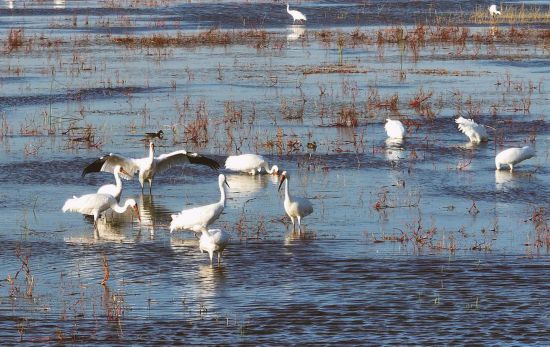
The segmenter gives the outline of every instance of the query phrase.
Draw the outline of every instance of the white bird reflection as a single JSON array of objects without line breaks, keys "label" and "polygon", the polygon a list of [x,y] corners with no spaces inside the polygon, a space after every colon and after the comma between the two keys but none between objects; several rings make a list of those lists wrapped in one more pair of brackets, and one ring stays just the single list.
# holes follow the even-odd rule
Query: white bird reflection
[{"label": "white bird reflection", "polygon": [[231,188],[231,193],[232,197],[249,197],[255,193],[267,187],[270,182],[273,185],[277,185],[278,181],[278,175],[256,175],[230,174],[226,176],[227,182]]},{"label": "white bird reflection", "polygon": [[175,234],[171,234],[170,241],[170,247],[172,251],[176,254],[183,256],[190,255],[200,255],[199,244],[199,238],[195,237],[193,233],[181,233],[175,236]]},{"label": "white bird reflection", "polygon": [[403,146],[404,142],[404,139],[400,138],[387,138],[385,141],[386,145],[385,154],[387,160],[392,161],[398,161],[404,158],[404,150]]},{"label": "white bird reflection", "polygon": [[[87,233],[83,236],[70,236],[64,238],[65,242],[79,244],[90,244],[100,242],[131,243],[139,242],[141,237],[141,233],[133,234],[133,227],[135,226],[139,227],[138,222],[134,219],[131,210],[121,214],[107,212],[97,220],[96,227],[93,233],[93,237]],[[93,220],[86,219],[93,225]]]},{"label": "white bird reflection", "polygon": [[519,188],[524,185],[524,181],[528,181],[533,179],[533,174],[530,172],[520,172],[522,171],[515,172],[511,172],[507,170],[495,170],[495,184],[497,190],[505,190]]},{"label": "white bird reflection", "polygon": [[149,232],[151,240],[154,238],[155,232],[157,227],[162,224],[162,220],[166,220],[167,225],[170,219],[171,211],[162,206],[155,203],[152,195],[141,194],[138,204],[140,209],[141,223],[141,227]]},{"label": "white bird reflection", "polygon": [[287,35],[287,41],[293,41],[297,40],[303,36],[305,32],[305,28],[303,26],[299,26],[293,25],[294,26],[289,26],[292,32],[288,34]]},{"label": "white bird reflection", "polygon": [[53,3],[54,4],[53,7],[55,9],[64,9],[65,7],[66,1],[64,0],[54,0]]}]

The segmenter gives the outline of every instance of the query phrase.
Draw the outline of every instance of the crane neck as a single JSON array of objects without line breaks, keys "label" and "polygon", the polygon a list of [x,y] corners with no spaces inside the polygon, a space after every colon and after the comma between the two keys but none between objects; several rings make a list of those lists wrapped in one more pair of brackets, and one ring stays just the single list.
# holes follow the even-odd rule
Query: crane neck
[{"label": "crane neck", "polygon": [[121,188],[122,186],[122,182],[120,177],[120,173],[116,173],[114,174],[116,185],[117,188]]},{"label": "crane neck", "polygon": [[131,202],[130,200],[126,200],[123,206],[121,206],[117,203],[114,203],[111,207],[115,212],[120,213],[124,213],[128,208],[131,204]]},{"label": "crane neck", "polygon": [[263,167],[266,171],[268,174],[272,174],[276,165],[273,165],[270,169],[267,163],[265,163],[264,162]]},{"label": "crane neck", "polygon": [[285,200],[291,201],[290,200],[290,196],[289,191],[288,180],[289,182],[288,178],[287,178],[284,183],[285,185]]},{"label": "crane neck", "polygon": [[287,5],[287,12],[290,13],[289,6],[288,2],[286,5]]},{"label": "crane neck", "polygon": [[225,191],[223,184],[224,184],[224,181],[220,181],[219,184],[219,186],[221,194],[219,203],[224,207],[225,207],[226,194]]},{"label": "crane neck", "polygon": [[150,145],[149,157],[148,157],[150,160],[152,162],[154,158],[154,148],[151,146]]}]

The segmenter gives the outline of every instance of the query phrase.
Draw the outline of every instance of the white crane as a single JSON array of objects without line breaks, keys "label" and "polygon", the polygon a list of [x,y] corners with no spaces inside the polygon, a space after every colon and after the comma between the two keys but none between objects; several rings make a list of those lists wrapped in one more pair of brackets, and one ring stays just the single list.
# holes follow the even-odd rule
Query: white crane
[{"label": "white crane", "polygon": [[497,170],[501,170],[501,165],[508,165],[511,173],[513,170],[513,166],[523,161],[531,158],[535,156],[535,150],[529,146],[525,146],[521,148],[511,148],[504,150],[497,154],[495,158],[495,164]]},{"label": "white crane", "polygon": [[301,219],[309,215],[313,212],[313,207],[311,203],[308,199],[300,197],[292,196],[289,192],[288,182],[289,180],[289,176],[285,170],[281,176],[282,178],[278,189],[280,190],[284,181],[285,185],[285,192],[284,207],[285,211],[290,218],[292,222],[293,228],[293,233],[295,230],[295,217],[298,222],[299,231],[301,234]]},{"label": "white crane", "polygon": [[154,177],[157,173],[161,173],[176,165],[183,165],[188,163],[205,165],[215,170],[219,169],[219,164],[214,160],[203,156],[199,154],[182,150],[172,152],[155,157],[154,154],[154,145],[151,141],[150,146],[149,156],[144,158],[137,159],[129,158],[116,154],[111,153],[96,160],[84,168],[82,175],[84,177],[87,173],[100,171],[109,172],[113,172],[115,167],[118,165],[122,166],[128,174],[121,174],[122,177],[131,180],[136,171],[139,171],[139,181],[143,192],[145,181],[149,181],[149,192],[151,193],[152,182]]},{"label": "white crane", "polygon": [[399,120],[386,119],[385,130],[387,134],[388,137],[393,138],[399,138],[401,139],[405,137],[406,133],[405,127],[403,125]]},{"label": "white crane", "polygon": [[277,165],[273,165],[270,169],[267,162],[264,157],[254,154],[243,154],[241,155],[229,156],[226,160],[225,164],[225,168],[232,171],[245,172],[250,174],[255,175],[262,172],[263,168],[267,174],[278,174],[279,170]]},{"label": "white crane", "polygon": [[470,119],[466,119],[462,117],[460,117],[454,121],[458,124],[458,129],[468,137],[472,143],[479,143],[488,141],[488,137],[487,132],[485,126],[478,124],[474,121]]},{"label": "white crane", "polygon": [[178,214],[171,215],[172,219],[170,226],[170,232],[183,229],[191,230],[195,232],[202,232],[207,231],[207,227],[219,218],[220,215],[224,209],[225,205],[226,196],[223,184],[229,186],[224,175],[220,173],[218,183],[221,194],[220,200],[216,203],[184,210]]},{"label": "white crane", "polygon": [[305,15],[301,12],[296,10],[291,10],[289,9],[289,5],[287,2],[287,13],[290,14],[293,18],[293,23],[297,21],[307,21],[307,19]]},{"label": "white crane", "polygon": [[218,266],[220,265],[223,252],[228,243],[229,243],[230,235],[229,233],[220,229],[210,229],[202,232],[199,242],[199,247],[202,254],[205,250],[209,254],[211,266],[213,261],[213,253],[216,252],[218,253]]},{"label": "white crane", "polygon": [[113,196],[108,194],[101,194],[95,193],[93,194],[88,194],[77,197],[75,196],[71,199],[66,200],[62,208],[62,212],[78,212],[85,215],[92,215],[94,219],[94,228],[95,228],[100,214],[110,208],[117,213],[123,213],[130,207],[132,207],[137,216],[138,220],[140,220],[139,209],[134,199],[127,199],[121,207]]},{"label": "white crane", "polygon": [[491,16],[494,17],[496,16],[494,15],[501,15],[501,11],[499,11],[497,10],[497,6],[496,4],[492,4],[488,9]]},{"label": "white crane", "polygon": [[122,190],[122,182],[120,177],[120,173],[125,175],[130,176],[129,173],[124,170],[120,165],[116,165],[113,171],[114,176],[116,184],[109,184],[101,186],[97,191],[98,194],[105,194],[112,195],[119,203],[120,197]]}]

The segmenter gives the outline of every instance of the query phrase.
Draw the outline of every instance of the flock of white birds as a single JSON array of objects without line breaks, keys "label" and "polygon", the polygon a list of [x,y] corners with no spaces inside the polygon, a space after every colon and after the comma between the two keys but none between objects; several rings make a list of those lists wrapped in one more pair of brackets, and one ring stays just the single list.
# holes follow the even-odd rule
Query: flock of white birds
[{"label": "flock of white birds", "polygon": [[[82,176],[92,172],[109,172],[113,174],[116,184],[103,185],[94,193],[68,199],[62,208],[63,212],[70,211],[93,216],[95,229],[100,215],[110,209],[117,213],[124,213],[130,206],[140,221],[139,209],[134,199],[128,199],[120,206],[120,198],[122,191],[122,179],[132,179],[136,172],[143,192],[145,182],[149,182],[149,192],[151,193],[152,182],[156,174],[161,173],[176,165],[195,164],[205,165],[217,171],[220,165],[214,160],[196,153],[180,150],[155,157],[153,142],[150,142],[149,157],[134,159],[111,153],[99,158],[84,168]],[[170,232],[185,230],[201,233],[199,244],[199,250],[208,252],[212,263],[214,251],[218,253],[218,265],[221,261],[222,254],[229,240],[229,233],[219,229],[208,229],[219,217],[225,208],[226,198],[225,186],[229,187],[225,175],[220,174],[218,180],[220,195],[219,201],[211,204],[185,209],[178,213],[171,215]],[[313,212],[313,205],[308,199],[292,195],[289,186],[290,175],[285,170],[280,175],[279,191],[285,184],[283,208],[291,220],[293,233],[298,225],[298,233],[302,233],[301,220]],[[226,170],[252,175],[265,173],[279,176],[279,169],[277,165],[270,166],[262,156],[255,154],[243,154],[227,157],[225,164]],[[512,172],[515,165],[534,156],[535,152],[531,146],[518,148],[509,148],[497,154],[495,158],[495,169],[499,170],[506,164]],[[461,117],[455,120],[459,130],[467,136],[472,143],[479,143],[488,141],[487,127],[472,120]],[[406,127],[398,120],[386,119],[385,130],[388,138],[402,140],[407,136]]]},{"label": "flock of white birds", "polygon": [[[143,192],[145,182],[149,183],[149,192],[151,193],[154,176],[176,165],[195,164],[206,165],[216,170],[220,167],[216,161],[198,154],[181,150],[158,156],[154,156],[154,143],[150,141],[150,152],[148,157],[135,159],[111,153],[96,160],[84,169],[82,176],[92,172],[104,171],[113,173],[116,184],[103,185],[94,193],[68,199],[62,208],[63,212],[70,211],[93,216],[95,229],[99,215],[110,209],[117,213],[123,213],[131,207],[140,221],[139,209],[134,199],[128,199],[120,206],[120,198],[122,191],[122,178],[131,180],[136,172]],[[208,229],[219,217],[225,208],[226,194],[224,185],[229,186],[224,175],[220,173],[218,181],[221,196],[219,201],[212,204],[186,209],[177,214],[171,215],[170,232],[181,230],[188,230],[201,233],[199,244],[200,251],[208,252],[212,263],[213,253],[217,252],[219,265],[224,250],[229,241],[229,233],[220,229]],[[313,212],[313,206],[308,199],[291,195],[289,185],[290,175],[284,170],[280,176],[279,190],[285,185],[284,209],[291,220],[294,233],[297,221],[298,232],[302,233],[301,220]],[[228,157],[225,163],[226,170],[254,175],[263,173],[279,175],[279,169],[277,165],[270,167],[262,156],[254,154],[243,154]],[[520,148],[509,148],[497,154],[495,164],[497,171],[506,164],[512,172],[515,165],[536,155],[534,149],[528,145]],[[472,143],[479,143],[488,141],[486,126],[478,124],[473,120],[460,117],[455,120],[459,130],[467,136]],[[385,130],[388,138],[402,140],[408,135],[405,126],[398,120],[386,119]],[[287,2],[287,11],[292,17],[294,22],[298,21],[303,22],[307,20],[304,14],[296,10],[291,10]],[[147,133],[146,138],[150,140],[157,138],[162,139],[163,134],[160,130],[158,133]],[[489,10],[491,16],[500,15],[496,5],[490,5]]]}]

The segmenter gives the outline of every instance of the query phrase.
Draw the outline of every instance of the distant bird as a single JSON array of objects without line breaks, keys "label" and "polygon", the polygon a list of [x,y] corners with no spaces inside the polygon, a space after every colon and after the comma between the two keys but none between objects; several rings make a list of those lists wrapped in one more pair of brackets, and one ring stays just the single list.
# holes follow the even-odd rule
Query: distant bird
[{"label": "distant bird", "polygon": [[228,243],[229,243],[230,235],[229,233],[220,229],[210,229],[202,232],[199,242],[199,247],[202,254],[204,251],[208,252],[210,259],[211,265],[213,261],[213,253],[216,252],[218,253],[218,266],[220,265],[223,252]]},{"label": "distant bird", "polygon": [[496,16],[494,15],[501,15],[501,12],[497,10],[497,6],[496,4],[492,4],[488,9],[491,16],[494,17]]},{"label": "distant bird", "polygon": [[100,187],[97,191],[98,194],[105,194],[112,195],[119,203],[122,190],[122,182],[119,174],[123,174],[127,176],[131,175],[123,169],[120,165],[116,165],[113,172],[115,179],[115,185],[111,184],[104,185]]},{"label": "distant bird", "polygon": [[290,218],[292,222],[293,228],[293,233],[295,230],[295,223],[294,219],[296,218],[298,222],[298,228],[301,233],[301,219],[309,215],[313,212],[313,207],[310,201],[305,198],[292,196],[289,191],[288,183],[289,179],[289,175],[284,170],[281,176],[282,178],[278,189],[279,192],[284,181],[285,185],[285,192],[284,207],[285,211]]},{"label": "distant bird", "polygon": [[393,138],[404,138],[406,134],[406,132],[405,128],[402,123],[398,120],[386,119],[385,130],[386,132],[388,137]]},{"label": "distant bird", "polygon": [[495,164],[497,170],[501,170],[501,165],[508,165],[511,173],[513,170],[513,166],[523,161],[531,158],[535,156],[535,150],[529,146],[525,146],[521,148],[511,148],[504,150],[497,154],[495,158]]},{"label": "distant bird", "polygon": [[293,18],[293,23],[297,21],[307,21],[307,20],[305,15],[299,11],[295,10],[291,10],[289,9],[289,5],[287,2],[287,13],[289,13]]},{"label": "distant bird", "polygon": [[120,206],[112,195],[94,193],[96,194],[88,194],[77,197],[75,196],[71,199],[66,200],[66,201],[62,208],[62,212],[78,212],[85,215],[92,215],[94,218],[94,229],[97,225],[97,220],[102,212],[106,211],[110,208],[117,213],[123,213],[130,207],[132,207],[137,216],[138,220],[140,220],[139,209],[134,199],[127,199],[122,207]]},{"label": "distant bird", "polygon": [[468,137],[472,143],[477,143],[484,142],[488,141],[488,137],[487,132],[485,126],[478,124],[474,121],[470,119],[466,119],[462,117],[460,117],[454,121],[458,124],[458,129]]},{"label": "distant bird", "polygon": [[241,154],[243,155],[229,156],[225,163],[225,168],[232,171],[245,172],[250,174],[255,175],[262,172],[263,168],[267,174],[278,174],[279,170],[277,165],[273,165],[270,169],[265,158],[259,155],[253,154]]},{"label": "distant bird", "polygon": [[143,192],[145,181],[149,181],[149,192],[151,193],[152,182],[155,175],[163,172],[174,166],[188,164],[188,163],[205,165],[215,170],[219,169],[219,164],[214,160],[203,156],[199,154],[182,150],[177,151],[161,155],[157,157],[154,156],[154,145],[151,141],[149,156],[144,158],[137,159],[129,158],[116,154],[111,153],[96,160],[83,169],[82,177],[91,172],[113,172],[116,165],[122,166],[128,174],[120,174],[125,179],[132,179],[136,171],[139,171],[139,181]]},{"label": "distant bird", "polygon": [[162,141],[164,134],[163,130],[159,130],[159,131],[155,133],[156,132],[149,132],[145,133],[145,139],[148,140],[152,140],[156,138],[161,139]]},{"label": "distant bird", "polygon": [[224,175],[220,173],[218,183],[221,194],[220,200],[216,203],[184,210],[178,214],[171,215],[172,219],[170,226],[170,232],[183,229],[191,230],[195,232],[202,232],[207,231],[207,227],[217,220],[224,209],[225,205],[226,195],[223,184],[229,186]]},{"label": "distant bird", "polygon": [[307,144],[307,148],[312,150],[315,151],[317,147],[317,145],[315,141],[311,142],[308,142]]}]

